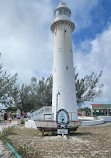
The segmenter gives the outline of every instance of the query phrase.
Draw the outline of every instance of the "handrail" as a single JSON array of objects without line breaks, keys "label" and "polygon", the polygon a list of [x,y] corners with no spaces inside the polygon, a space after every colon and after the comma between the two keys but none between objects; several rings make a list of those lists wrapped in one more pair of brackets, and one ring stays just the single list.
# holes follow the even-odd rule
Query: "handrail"
[{"label": "handrail", "polygon": [[[46,106],[42,107],[42,108],[37,110],[32,113],[31,114],[32,119],[35,115],[38,116],[44,113],[45,112],[52,112],[52,107],[50,106]],[[47,109],[49,110],[46,110]]]}]

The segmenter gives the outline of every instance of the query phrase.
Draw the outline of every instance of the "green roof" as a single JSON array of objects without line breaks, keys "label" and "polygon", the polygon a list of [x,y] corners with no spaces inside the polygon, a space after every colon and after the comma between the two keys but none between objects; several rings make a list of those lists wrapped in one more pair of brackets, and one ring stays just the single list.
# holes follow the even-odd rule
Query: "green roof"
[{"label": "green roof", "polygon": [[91,104],[93,110],[94,109],[111,109],[111,104]]}]

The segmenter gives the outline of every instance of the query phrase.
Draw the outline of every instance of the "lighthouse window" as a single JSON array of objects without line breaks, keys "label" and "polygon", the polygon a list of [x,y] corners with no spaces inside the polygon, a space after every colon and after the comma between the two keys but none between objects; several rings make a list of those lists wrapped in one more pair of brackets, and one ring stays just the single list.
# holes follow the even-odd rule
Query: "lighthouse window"
[{"label": "lighthouse window", "polygon": [[68,10],[64,10],[64,15],[66,15],[70,17],[70,12]]},{"label": "lighthouse window", "polygon": [[63,14],[65,14],[65,10],[64,9],[62,10]]},{"label": "lighthouse window", "polygon": [[67,15],[70,17],[70,13],[68,11]]},{"label": "lighthouse window", "polygon": [[62,52],[62,48],[58,48],[58,52]]},{"label": "lighthouse window", "polygon": [[58,9],[55,13],[56,18],[57,17],[62,14],[66,15],[70,17],[70,13],[69,10],[62,8]]},{"label": "lighthouse window", "polygon": [[67,15],[67,11],[65,9],[64,14],[65,15]]},{"label": "lighthouse window", "polygon": [[60,15],[63,14],[63,10],[61,8],[59,11]]},{"label": "lighthouse window", "polygon": [[59,15],[59,11],[58,9],[55,13],[55,16],[58,17]]}]

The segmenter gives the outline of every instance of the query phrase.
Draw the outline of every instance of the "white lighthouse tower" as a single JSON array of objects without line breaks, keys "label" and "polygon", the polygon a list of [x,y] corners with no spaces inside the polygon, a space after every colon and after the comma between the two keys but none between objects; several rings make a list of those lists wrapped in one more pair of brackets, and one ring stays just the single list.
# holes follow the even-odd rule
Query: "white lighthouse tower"
[{"label": "white lighthouse tower", "polygon": [[75,27],[74,23],[70,20],[71,12],[71,11],[66,5],[64,2],[60,2],[59,5],[54,12],[55,17],[55,21],[54,22],[51,26],[51,30],[54,34],[54,59],[53,78],[53,87],[52,106],[52,112],[54,115],[54,120],[56,119],[56,115],[57,111],[61,109],[65,109],[69,114],[70,120],[73,121],[77,121],[78,119],[77,108],[76,95],[75,82],[74,67],[73,60],[72,41],[72,32],[74,31]]}]

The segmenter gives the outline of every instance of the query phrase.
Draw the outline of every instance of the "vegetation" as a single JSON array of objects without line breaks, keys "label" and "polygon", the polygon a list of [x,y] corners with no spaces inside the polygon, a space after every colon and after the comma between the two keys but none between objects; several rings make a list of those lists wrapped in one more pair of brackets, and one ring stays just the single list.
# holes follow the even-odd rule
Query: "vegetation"
[{"label": "vegetation", "polygon": [[76,74],[76,90],[77,102],[79,107],[83,104],[84,104],[85,101],[92,101],[98,96],[102,93],[103,85],[104,84],[99,85],[99,81],[102,74],[102,70],[99,75],[98,75],[93,72],[92,71],[91,75],[86,75],[84,78],[80,79],[78,78],[78,74]]},{"label": "vegetation", "polygon": [[[52,104],[52,89],[53,77],[51,76],[45,79],[44,77],[38,80],[34,77],[31,78],[31,81],[29,85],[24,84],[20,85],[17,84],[17,74],[13,75],[14,76],[8,75],[6,71],[4,73],[3,68],[1,63],[0,68],[0,103],[9,109],[8,110],[8,111],[17,110],[15,109],[19,108],[24,111],[27,112],[31,110],[36,110],[44,106],[51,106]],[[102,74],[102,72],[101,71],[99,75],[96,75],[94,72],[89,75],[87,75],[83,78],[80,79],[78,73],[75,76],[76,86],[76,90],[77,102],[79,107],[86,101],[90,101],[95,99],[95,97],[96,97],[102,93],[103,84],[99,85],[99,81]]]},{"label": "vegetation", "polygon": [[20,124],[23,125],[25,124],[25,121],[23,120],[21,120]]},{"label": "vegetation", "polygon": [[11,127],[7,127],[9,128],[5,128],[1,131],[3,132],[0,132],[0,139],[2,140],[7,139],[7,137],[13,133],[13,128]]},{"label": "vegetation", "polygon": [[21,156],[22,154],[22,157],[26,158],[30,158],[35,157],[33,158],[38,158],[38,153],[37,152],[33,152],[33,149],[31,148],[27,148],[29,147],[25,144],[22,148],[22,146],[17,147],[17,151]]},{"label": "vegetation", "polygon": [[[91,116],[91,109],[88,107],[84,107],[86,108],[79,108],[78,110],[78,114],[79,116],[83,115],[87,116]],[[81,113],[84,112],[83,114]]]},{"label": "vegetation", "polygon": [[61,157],[65,158],[68,157],[73,158],[71,157],[78,158],[82,157],[85,158],[110,158],[111,156],[111,124],[107,123],[108,124],[97,125],[99,126],[82,127],[82,126],[78,128],[77,132],[71,132],[69,136],[68,135],[67,140],[63,137],[56,137],[53,135],[49,136],[45,135],[45,137],[41,137],[41,132],[36,129],[32,129],[24,128],[19,126],[14,128],[13,130],[13,134],[8,136],[8,140],[10,143],[19,154],[24,158],[29,158],[27,157],[35,158],[54,157],[54,158]]},{"label": "vegetation", "polygon": [[13,75],[14,76],[8,75],[6,71],[4,73],[2,63],[0,66],[0,103],[5,105],[6,106],[11,106],[13,103],[13,99],[16,87],[17,74]]}]

